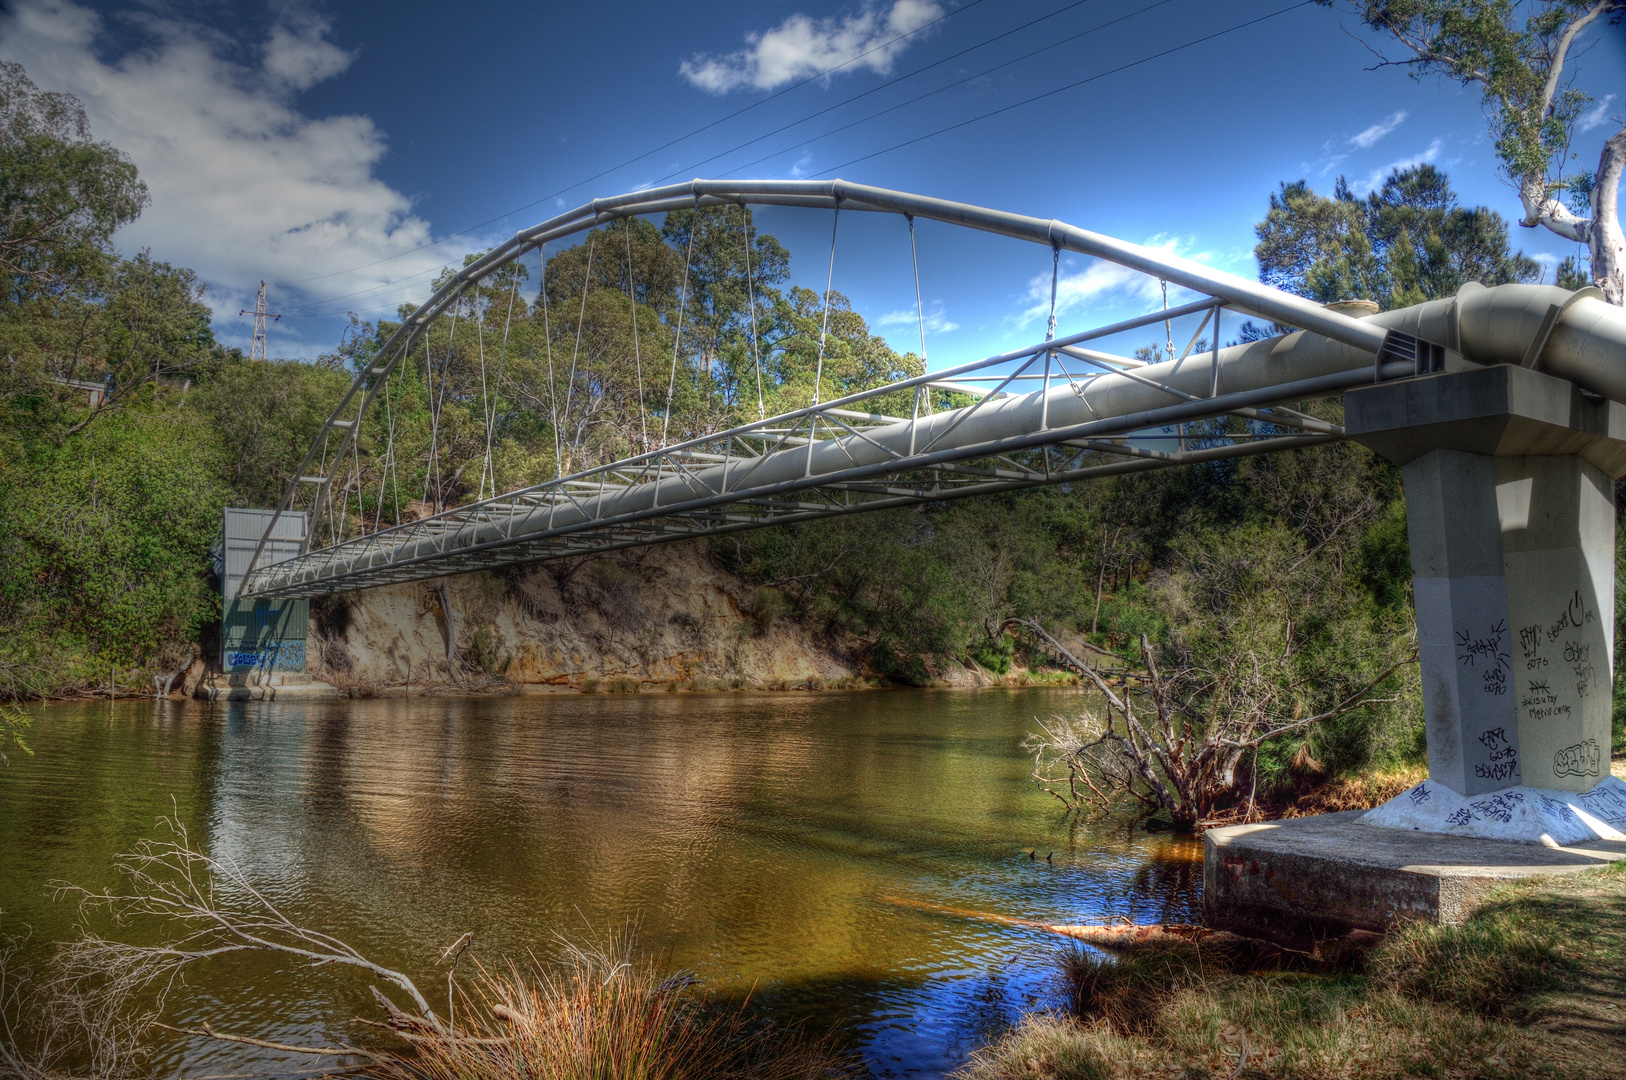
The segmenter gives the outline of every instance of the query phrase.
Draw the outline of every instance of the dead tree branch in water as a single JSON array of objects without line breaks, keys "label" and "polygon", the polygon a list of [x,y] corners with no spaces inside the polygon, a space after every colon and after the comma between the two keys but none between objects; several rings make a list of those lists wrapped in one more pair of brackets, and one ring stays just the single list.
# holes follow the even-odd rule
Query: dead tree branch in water
[{"label": "dead tree branch in water", "polygon": [[1159,667],[1147,636],[1141,635],[1138,687],[1125,682],[1120,692],[1068,654],[1068,659],[1093,682],[1102,697],[1103,708],[1038,722],[1040,730],[1024,743],[1034,754],[1033,779],[1076,812],[1090,805],[1106,808],[1128,799],[1150,812],[1164,811],[1180,831],[1242,818],[1252,811],[1237,806],[1243,785],[1238,778],[1247,757],[1269,741],[1302,731],[1355,710],[1398,700],[1395,692],[1383,690],[1397,670],[1415,659],[1410,655],[1389,665],[1368,682],[1314,714],[1294,713],[1293,685],[1280,682],[1272,664],[1255,655],[1239,656],[1222,672],[1182,668],[1166,672]]},{"label": "dead tree branch in water", "polygon": [[62,948],[65,977],[90,981],[131,994],[153,990],[162,996],[188,968],[199,962],[243,952],[270,952],[292,957],[312,967],[339,965],[359,969],[395,986],[410,999],[419,1020],[439,1030],[443,1025],[409,976],[376,963],[340,939],[295,923],[255,885],[234,862],[203,854],[192,847],[186,829],[175,817],[162,820],[173,840],[141,839],[133,850],[114,860],[126,883],[124,891],[95,893],[61,881],[53,884],[59,896],[77,896],[82,909],[104,909],[121,925],[137,919],[180,928],[180,935],[155,946],[133,945],[89,933]]}]

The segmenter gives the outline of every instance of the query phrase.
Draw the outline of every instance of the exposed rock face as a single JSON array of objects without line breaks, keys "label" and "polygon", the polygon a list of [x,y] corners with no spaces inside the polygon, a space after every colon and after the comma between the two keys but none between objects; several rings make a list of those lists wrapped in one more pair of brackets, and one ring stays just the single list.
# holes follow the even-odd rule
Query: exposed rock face
[{"label": "exposed rock face", "polygon": [[695,544],[682,543],[463,575],[437,582],[405,584],[327,598],[314,604],[307,652],[310,673],[338,686],[371,689],[407,684],[448,684],[448,633],[461,681],[496,675],[523,684],[579,685],[586,679],[661,684],[697,679],[734,685],[785,687],[852,676],[852,668],[792,620],[761,617],[753,609],[750,587],[719,567]]}]

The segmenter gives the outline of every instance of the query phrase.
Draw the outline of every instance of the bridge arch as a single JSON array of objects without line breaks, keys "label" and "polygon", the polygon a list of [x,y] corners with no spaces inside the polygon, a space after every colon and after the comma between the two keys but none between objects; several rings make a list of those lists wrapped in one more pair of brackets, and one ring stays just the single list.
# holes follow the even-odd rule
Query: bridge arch
[{"label": "bridge arch", "polygon": [[[1342,437],[1341,429],[1279,406],[1367,383],[1440,371],[1452,355],[1546,367],[1616,400],[1626,400],[1625,320],[1595,297],[1542,287],[1504,286],[1363,319],[1229,273],[1051,219],[1044,219],[843,181],[695,181],[595,200],[522,231],[450,278],[383,343],[322,425],[265,532],[309,490],[314,518],[331,511],[335,472],[353,454],[363,418],[420,333],[478,283],[541,246],[620,219],[707,206],[788,206],[893,214],[975,229],[1111,262],[1196,291],[1199,301],[856,393],[669,446],[410,522],[313,548],[315,529],[298,558],[266,566],[263,540],[253,554],[243,587],[244,597],[304,596],[578,553],[1204,459],[1283,449]],[[1179,316],[1224,309],[1302,329],[1280,339],[1214,350],[1144,367],[1088,349],[1089,341]],[[1148,428],[1227,415],[1240,416],[1271,432],[1236,445],[1170,456],[1131,445],[1124,436]],[[1011,369],[998,388],[964,409],[921,416],[920,388],[944,379]],[[909,390],[916,395],[915,415],[895,418],[866,410],[866,401]],[[1066,357],[1094,364],[1083,392],[1072,374],[1052,379],[1052,363]],[[1038,380],[1044,385],[1028,393],[998,396],[1017,379]]]}]

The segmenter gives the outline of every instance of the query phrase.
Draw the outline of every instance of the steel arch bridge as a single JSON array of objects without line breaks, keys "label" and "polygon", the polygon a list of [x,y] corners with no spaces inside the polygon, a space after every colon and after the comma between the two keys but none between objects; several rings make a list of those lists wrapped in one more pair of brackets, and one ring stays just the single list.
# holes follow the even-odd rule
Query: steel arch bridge
[{"label": "steel arch bridge", "polygon": [[[1366,383],[1431,374],[1466,356],[1479,363],[1537,363],[1615,401],[1626,401],[1626,316],[1587,294],[1537,286],[1467,287],[1456,297],[1364,319],[1179,257],[1058,222],[847,182],[698,180],[591,202],[523,231],[453,276],[384,342],[326,419],[255,550],[239,594],[245,599],[299,598],[586,553],[1319,444],[1343,438],[1342,428],[1286,407]],[[1024,348],[823,401],[796,410],[678,442],[422,518],[370,531],[346,512],[362,419],[433,321],[479,283],[544,245],[615,221],[676,210],[731,205],[784,206],[898,215],[978,230],[1110,262],[1198,294],[1194,301],[1058,337],[1052,333]],[[1203,318],[1184,353],[1151,364],[1091,346],[1120,333],[1197,314]],[[1301,329],[1283,336],[1221,349],[1219,320],[1225,311]],[[1198,448],[1168,437],[1160,450],[1147,433],[1222,416],[1242,419]],[[297,556],[272,560],[278,517],[305,508],[313,525]],[[971,405],[933,412],[932,389],[969,393]],[[882,402],[913,401],[908,415],[888,415]],[[1209,327],[1213,347],[1192,351]]]}]

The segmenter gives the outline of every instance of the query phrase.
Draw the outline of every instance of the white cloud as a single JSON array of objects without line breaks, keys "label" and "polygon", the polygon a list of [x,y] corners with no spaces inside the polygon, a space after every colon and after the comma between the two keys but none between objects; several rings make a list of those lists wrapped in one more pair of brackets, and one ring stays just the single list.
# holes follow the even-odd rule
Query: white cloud
[{"label": "white cloud", "polygon": [[[0,14],[0,53],[20,63],[42,89],[70,91],[84,101],[95,137],[113,142],[132,157],[152,195],[150,207],[116,238],[123,251],[149,246],[158,259],[192,267],[212,286],[208,298],[223,321],[251,303],[257,281],[321,280],[271,291],[273,310],[338,296],[331,308],[380,308],[425,295],[429,272],[447,257],[433,249],[406,255],[378,266],[348,269],[408,251],[430,241],[429,224],[413,215],[409,199],[372,176],[386,149],[385,137],[366,116],[307,117],[295,107],[293,95],[345,70],[352,56],[326,40],[326,22],[290,8],[260,49],[258,65],[226,59],[224,43],[213,29],[165,18],[125,14],[110,17],[138,22],[151,44],[119,53],[107,52],[119,35],[100,15],[69,0],[22,0]],[[286,343],[298,335],[299,322],[286,318],[278,328],[289,353],[329,346],[328,341]]]},{"label": "white cloud", "polygon": [[1348,140],[1349,144],[1362,150],[1369,149],[1404,123],[1408,116],[1407,111],[1397,111],[1389,117],[1368,127]]},{"label": "white cloud", "polygon": [[1434,162],[1438,159],[1443,146],[1443,139],[1435,138],[1426,150],[1414,156],[1395,161],[1373,170],[1365,178],[1358,178],[1350,181],[1350,188],[1355,194],[1364,195],[1381,186],[1384,181],[1392,171],[1407,169],[1421,164]]},{"label": "white cloud", "polygon": [[[924,325],[926,332],[934,334],[951,332],[959,329],[961,325],[949,320],[942,308],[939,306],[924,313]],[[878,321],[879,326],[897,326],[918,327],[920,323],[920,313],[915,309],[902,309],[884,314]]]},{"label": "white cloud", "polygon": [[841,66],[865,67],[882,74],[890,71],[893,61],[908,45],[906,37],[943,16],[943,7],[935,0],[895,0],[888,9],[872,4],[857,14],[817,20],[797,12],[771,31],[747,34],[747,48],[723,55],[700,54],[680,64],[680,74],[695,86],[717,95],[740,89],[767,90]]},{"label": "white cloud", "polygon": [[[1059,319],[1077,310],[1103,305],[1109,307],[1119,302],[1144,303],[1162,302],[1160,281],[1149,275],[1105,260],[1087,259],[1076,272],[1067,272],[1067,260],[1063,261],[1063,271],[1056,280],[1056,311]],[[1022,312],[1016,323],[1023,327],[1048,320],[1050,308],[1051,274],[1042,273],[1031,278],[1025,299],[1032,304]],[[1179,238],[1161,234],[1146,240],[1144,247],[1206,264],[1215,261],[1214,252],[1185,252]],[[1169,287],[1170,306],[1175,306],[1188,301],[1195,295],[1171,283]]]},{"label": "white cloud", "polygon": [[275,26],[264,50],[264,70],[268,75],[285,83],[290,89],[301,91],[342,72],[349,66],[352,56],[321,37],[329,29],[325,23],[315,22],[297,31],[282,25]]},{"label": "white cloud", "polygon": [[1581,116],[1578,121],[1577,130],[1582,133],[1588,132],[1609,122],[1611,118],[1608,114],[1609,106],[1616,100],[1616,95],[1612,93],[1598,101],[1596,105]]}]

